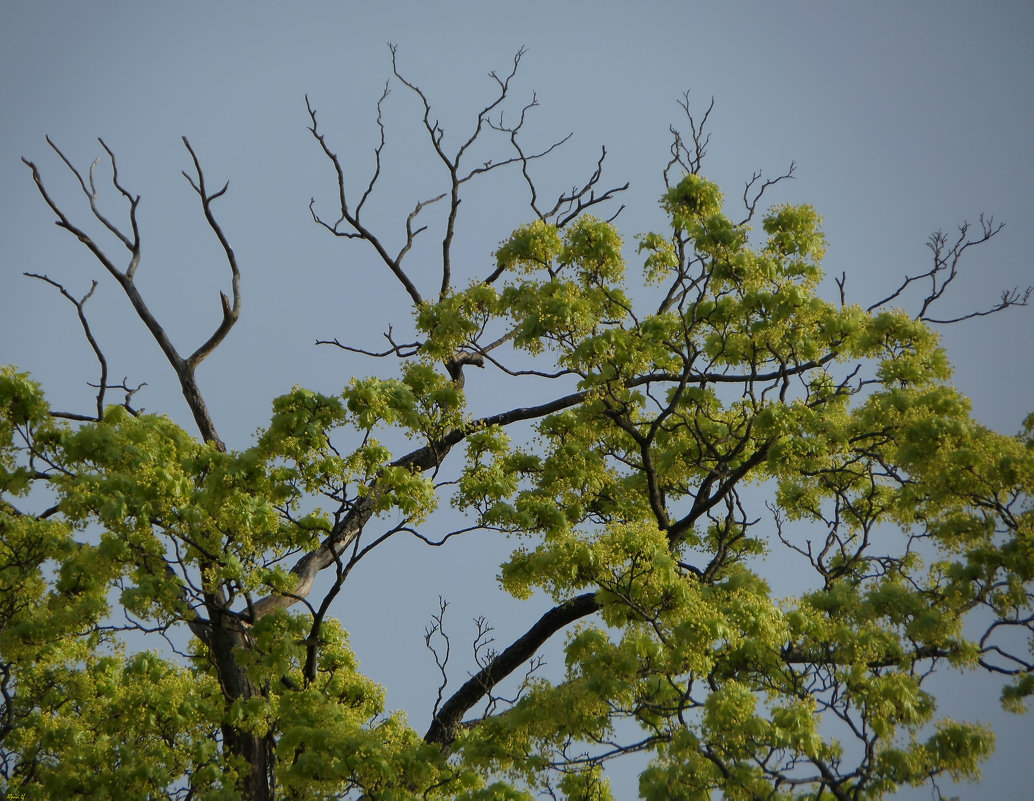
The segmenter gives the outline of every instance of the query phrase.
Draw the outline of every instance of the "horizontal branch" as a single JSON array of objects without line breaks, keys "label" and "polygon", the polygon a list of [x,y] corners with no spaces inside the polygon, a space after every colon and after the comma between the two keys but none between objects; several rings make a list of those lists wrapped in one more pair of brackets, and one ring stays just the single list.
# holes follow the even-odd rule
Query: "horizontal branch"
[{"label": "horizontal branch", "polygon": [[950,324],[997,313],[1011,307],[1028,305],[1034,287],[1028,287],[1022,291],[1017,288],[1002,291],[999,302],[986,309],[952,317],[940,318],[931,316],[929,312],[933,305],[942,300],[947,290],[960,274],[960,263],[966,251],[989,241],[1003,229],[1004,224],[995,222],[993,218],[981,214],[978,220],[979,234],[970,237],[971,222],[966,221],[958,226],[958,236],[952,244],[941,230],[931,235],[927,243],[932,256],[932,264],[927,271],[911,276],[907,274],[898,288],[881,300],[869,306],[866,311],[871,312],[901,298],[910,287],[920,281],[928,282],[929,288],[915,319],[934,324]]},{"label": "horizontal branch", "polygon": [[[297,576],[297,586],[287,595],[272,594],[259,600],[250,608],[250,618],[254,620],[278,608],[287,608],[307,596],[318,573],[331,565],[358,536],[373,514],[379,494],[375,478],[367,493],[361,496],[318,547],[301,558],[290,571]],[[451,449],[472,433],[494,426],[506,426],[514,423],[538,419],[584,402],[592,392],[586,390],[568,394],[538,405],[518,408],[483,417],[451,430],[442,437],[395,460],[391,466],[405,467],[416,473],[437,468]],[[722,482],[714,494],[701,499],[687,518],[676,523],[668,534],[675,539],[699,516],[719,502],[742,475],[765,458],[766,449],[761,449]],[[829,362],[836,357],[831,353],[819,359],[763,374],[734,376],[707,373],[691,374],[688,381],[721,382],[736,381],[746,383],[769,380],[781,380]],[[674,374],[654,373],[622,383],[625,388],[633,388],[657,381],[680,381],[686,378]]]}]

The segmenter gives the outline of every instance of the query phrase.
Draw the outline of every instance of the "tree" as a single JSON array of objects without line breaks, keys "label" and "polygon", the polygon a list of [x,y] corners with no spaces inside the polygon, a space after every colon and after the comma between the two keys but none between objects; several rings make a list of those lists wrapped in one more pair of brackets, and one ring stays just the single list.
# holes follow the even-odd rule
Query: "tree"
[{"label": "tree", "polygon": [[[758,214],[764,194],[794,173],[749,179],[738,214],[702,172],[711,107],[695,117],[684,98],[688,135],[675,129],[664,176],[667,229],[637,236],[644,281],[630,279],[613,206],[624,187],[602,185],[605,149],[589,179],[548,205],[533,175],[561,142],[531,151],[522,137],[533,100],[504,119],[521,52],[459,145],[447,139],[422,88],[401,74],[392,48],[393,77],[417,99],[430,150],[449,176],[442,193],[416,204],[399,234],[369,228],[363,206],[377,190],[386,140],[380,98],[373,175],[356,196],[345,166],[309,104],[310,131],[337,180],[335,211],[310,204],[316,226],[370,249],[409,296],[412,335],[377,352],[337,341],[326,343],[394,363],[392,378],[355,378],[336,396],[298,388],[274,400],[271,420],[249,445],[222,442],[195,375],[241,315],[241,271],[214,209],[229,187],[211,190],[195,150],[184,140],[194,171],[185,174],[232,277],[218,325],[196,350],[184,356],[134,281],[142,254],[138,202],[102,140],[113,192],[128,208],[119,222],[106,211],[93,167],[85,174],[51,143],[89,202],[96,233],[68,213],[33,162],[26,161],[43,201],[120,287],[175,372],[199,435],[134,406],[135,387],[114,383],[81,299],[50,276],[37,274],[73,304],[100,367],[91,413],[53,411],[38,384],[11,366],[1,374],[0,765],[5,791],[55,797],[222,798],[609,798],[607,764],[631,755],[644,757],[639,790],[646,799],[881,798],[899,786],[976,775],[994,740],[982,724],[939,719],[927,682],[934,672],[971,670],[1011,676],[1001,701],[1017,711],[1034,689],[1033,660],[1023,639],[1032,629],[1034,415],[1017,437],[980,426],[955,388],[934,327],[1026,303],[1030,292],[1009,291],[990,309],[945,319],[936,311],[968,251],[1002,230],[991,218],[930,238],[931,264],[868,309],[849,302],[845,275],[833,301],[820,295],[824,244],[819,215],[809,206],[776,205]],[[383,690],[359,672],[333,601],[365,556],[392,538],[458,549],[472,530],[516,539],[499,581],[516,598],[548,595],[553,605],[502,651],[490,649],[487,623],[479,621],[475,673],[457,687],[443,603],[428,627],[427,643],[442,678],[425,733],[385,710]],[[529,218],[499,248],[488,274],[461,274],[452,260],[466,184],[503,169],[517,175],[529,194]],[[432,205],[442,203],[440,263],[433,278],[406,262]],[[475,375],[537,394],[535,402],[507,408],[499,390],[485,409],[468,404],[464,384]],[[801,591],[795,598],[775,598],[764,578],[765,562],[783,550],[797,557]],[[509,144],[508,156],[474,163],[474,151],[493,134]],[[544,649],[563,640],[563,666],[543,666]],[[455,511],[430,517],[447,500]]]}]

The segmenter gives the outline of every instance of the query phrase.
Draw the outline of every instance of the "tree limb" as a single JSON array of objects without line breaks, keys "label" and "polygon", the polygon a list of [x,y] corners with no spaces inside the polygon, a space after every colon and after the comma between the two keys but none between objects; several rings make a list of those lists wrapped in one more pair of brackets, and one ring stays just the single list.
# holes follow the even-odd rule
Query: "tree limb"
[{"label": "tree limb", "polygon": [[113,153],[103,141],[99,140],[111,163],[113,186],[130,202],[129,219],[132,236],[122,231],[105,217],[96,205],[97,194],[91,169],[89,190],[81,174],[57,146],[48,138],[48,143],[74,175],[89,199],[94,216],[130,251],[130,259],[125,269],[120,269],[89,233],[72,222],[49,193],[35,163],[23,158],[42,197],[58,218],[56,224],[76,236],[119,284],[136,312],[175,371],[185,399],[203,438],[220,450],[225,450],[225,445],[219,437],[195,377],[195,368],[223,340],[238,318],[240,310],[239,272],[233,251],[211,210],[211,203],[226,192],[228,185],[210,195],[205,188],[204,175],[197,157],[185,137],[183,141],[193,160],[197,173],[197,182],[184,173],[191,185],[201,198],[205,217],[221,244],[231,269],[233,302],[221,293],[222,320],[214,333],[188,359],[182,357],[144,299],[134,281],[141,257],[141,245],[137,214],[140,197],[130,195],[118,181],[117,162]]},{"label": "tree limb", "polygon": [[601,608],[594,593],[585,593],[562,603],[545,613],[526,633],[507,648],[489,661],[487,665],[470,679],[441,706],[424,738],[425,742],[447,746],[453,741],[463,715],[488,694],[491,689],[534,655],[546,641],[568,624],[596,612]]}]

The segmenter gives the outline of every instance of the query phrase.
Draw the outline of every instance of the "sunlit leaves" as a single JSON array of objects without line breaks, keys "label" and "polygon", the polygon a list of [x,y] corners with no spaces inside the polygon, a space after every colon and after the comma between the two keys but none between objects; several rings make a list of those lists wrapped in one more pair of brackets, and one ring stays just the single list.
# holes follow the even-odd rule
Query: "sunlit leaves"
[{"label": "sunlit leaves", "polygon": [[694,225],[707,220],[721,213],[723,198],[722,192],[716,184],[697,174],[688,174],[663,196],[662,205],[671,216],[674,226],[678,229],[691,229]]},{"label": "sunlit leaves", "polygon": [[554,227],[539,221],[519,229],[496,253],[501,268],[517,268],[518,282],[508,282],[499,297],[499,309],[512,319],[516,326],[514,341],[517,346],[537,355],[547,346],[567,346],[596,329],[603,320],[619,320],[626,316],[630,304],[621,286],[624,270],[621,239],[612,225],[585,215],[565,229],[562,238]]},{"label": "sunlit leaves", "polygon": [[649,233],[639,236],[638,251],[648,253],[644,262],[645,270],[645,277],[648,283],[659,284],[678,266],[678,256],[675,248],[670,239],[657,233]]},{"label": "sunlit leaves", "polygon": [[562,243],[556,226],[541,220],[537,220],[517,229],[511,236],[496,252],[497,265],[505,269],[518,268],[521,272],[531,273],[549,267],[562,250]]},{"label": "sunlit leaves", "polygon": [[622,253],[622,241],[614,227],[589,215],[585,215],[579,218],[564,231],[563,248],[559,257],[560,263],[575,265],[578,269],[583,281],[588,285],[597,284],[619,284],[624,275],[624,261]]},{"label": "sunlit leaves", "polygon": [[416,310],[416,325],[427,337],[420,349],[421,355],[434,359],[448,359],[460,348],[472,340],[498,311],[498,297],[495,288],[476,282],[462,292],[448,293],[436,302],[427,301]]},{"label": "sunlit leaves", "polygon": [[343,394],[348,410],[359,429],[372,429],[379,426],[398,426],[411,435],[438,436],[459,422],[463,403],[462,391],[438,370],[426,364],[415,362],[406,365],[401,379],[353,379]]},{"label": "sunlit leaves", "polygon": [[24,495],[30,488],[32,472],[26,465],[18,462],[16,456],[19,445],[15,434],[20,430],[25,432],[32,431],[46,436],[52,428],[47,416],[49,410],[40,387],[25,374],[17,372],[13,367],[5,366],[0,369],[0,491],[15,496]]},{"label": "sunlit leaves", "polygon": [[[0,658],[10,695],[4,745],[31,785],[54,798],[86,793],[82,776],[98,774],[94,794],[156,796],[179,780],[198,798],[232,798],[240,770],[218,739],[230,730],[267,738],[285,797],[517,799],[539,791],[573,799],[608,799],[606,760],[627,750],[648,754],[639,789],[646,799],[802,799],[827,793],[871,799],[939,775],[973,777],[993,740],[981,726],[943,721],[924,682],[933,669],[991,666],[1013,676],[1002,703],[1018,711],[1034,690],[1027,655],[998,646],[1000,630],[1030,632],[1034,573],[1034,422],[1018,438],[995,433],[973,421],[969,402],[950,385],[951,367],[934,331],[902,310],[863,308],[819,296],[825,245],[819,214],[809,206],[776,205],[755,232],[726,215],[718,186],[689,174],[662,197],[670,228],[638,237],[644,279],[664,300],[643,310],[627,286],[624,242],[614,226],[586,214],[559,227],[541,219],[519,228],[498,248],[493,276],[416,304],[416,343],[394,346],[397,371],[353,380],[336,396],[297,387],[273,401],[271,419],[249,448],[224,452],[197,440],[167,418],[111,407],[98,422],[55,423],[37,385],[10,368],[0,374]],[[509,702],[486,680],[487,713],[458,724],[449,749],[425,743],[402,716],[389,713],[384,691],[362,674],[332,605],[299,597],[301,554],[332,553],[338,588],[366,552],[331,543],[379,518],[395,531],[420,531],[445,492],[469,528],[513,536],[514,552],[497,570],[502,588],[520,600],[545,594],[558,604],[590,598],[598,615],[569,630],[563,657],[548,676],[529,675]],[[516,409],[493,385],[488,412],[468,410],[463,368],[485,364],[486,371],[535,355],[529,386],[563,386],[538,407]],[[124,656],[109,622],[114,607],[139,630],[196,629],[188,668],[148,652]],[[44,514],[25,513],[35,489],[52,497]],[[302,603],[251,615],[268,595]],[[231,694],[225,684],[241,671],[250,691]],[[775,598],[767,580],[794,587],[790,598]],[[213,632],[232,633],[229,651],[214,647]],[[508,414],[531,430],[507,429]]]},{"label": "sunlit leaves", "polygon": [[[782,205],[773,208],[764,218],[762,227],[769,236],[767,247],[781,256],[795,256],[802,260],[810,259],[815,263],[820,262],[825,252],[825,241],[820,229],[821,218],[812,207],[805,205],[797,206]],[[789,264],[794,271],[805,269],[803,262],[794,261]],[[812,272],[811,277],[817,276],[817,272]]]},{"label": "sunlit leaves", "polygon": [[216,759],[217,746],[213,738],[218,729],[219,706],[218,689],[210,680],[169,664],[151,652],[140,653],[131,658],[98,657],[80,651],[65,662],[25,666],[19,674],[18,696],[24,701],[34,698],[40,707],[27,712],[11,736],[9,747],[31,758],[22,765],[22,782],[49,797],[105,798],[130,795],[144,797],[162,793],[170,780],[198,768],[191,782],[200,795],[217,788],[224,775],[208,773],[203,767]]}]

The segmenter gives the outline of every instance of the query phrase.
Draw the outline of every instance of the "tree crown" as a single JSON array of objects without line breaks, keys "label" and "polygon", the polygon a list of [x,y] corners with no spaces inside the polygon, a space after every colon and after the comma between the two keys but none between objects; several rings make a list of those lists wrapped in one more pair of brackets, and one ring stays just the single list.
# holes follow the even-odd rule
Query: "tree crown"
[{"label": "tree crown", "polygon": [[[881,798],[899,786],[977,774],[994,738],[982,724],[939,719],[927,679],[936,671],[978,669],[1011,677],[1002,702],[1017,711],[1034,688],[1031,654],[1015,644],[1032,628],[1034,421],[1015,437],[979,425],[952,380],[933,314],[965,251],[1001,230],[989,219],[931,239],[932,267],[869,308],[821,295],[825,242],[818,213],[808,205],[774,204],[751,229],[761,196],[791,174],[748,182],[738,222],[718,186],[701,175],[704,129],[691,115],[692,143],[676,133],[661,202],[668,228],[637,235],[632,249],[602,212],[624,188],[600,189],[603,156],[587,183],[544,207],[531,174],[547,150],[528,154],[519,137],[531,102],[512,126],[499,117],[520,53],[466,142],[450,152],[423,90],[393,69],[419,102],[433,156],[448,168],[447,191],[415,205],[396,254],[360,216],[379,174],[385,136],[375,150],[376,170],[357,206],[349,203],[343,166],[309,108],[311,132],[338,179],[337,222],[327,222],[311,207],[317,226],[369,246],[411,298],[413,340],[377,354],[335,341],[340,348],[398,361],[393,377],[354,378],[335,396],[297,387],[274,401],[270,422],[246,448],[227,448],[207,410],[195,373],[239,318],[241,270],[212,208],[228,187],[211,192],[193,148],[191,183],[232,278],[216,329],[194,353],[183,357],[133,281],[141,253],[136,197],[124,188],[109,149],[113,189],[128,205],[128,226],[104,216],[94,186],[55,148],[89,199],[95,219],[130,255],[124,268],[54,199],[35,164],[27,162],[44,201],[123,290],[178,377],[199,437],[164,416],[135,410],[130,387],[122,404],[108,404],[107,364],[79,299],[44,275],[76,308],[101,369],[94,415],[54,412],[33,380],[11,367],[0,373],[0,774],[8,791],[33,787],[52,797],[285,798],[515,798],[542,792],[573,799],[609,798],[607,765],[645,753],[638,789],[644,798]],[[488,622],[479,620],[472,677],[456,689],[443,603],[425,639],[442,681],[423,737],[400,713],[387,713],[384,690],[360,671],[333,602],[364,556],[392,538],[459,548],[470,533],[513,537],[513,554],[498,568],[501,587],[516,599],[550,598],[550,607],[501,652],[491,649]],[[530,193],[530,218],[499,245],[490,274],[456,276],[452,256],[462,188],[497,167],[520,171]],[[438,291],[425,294],[406,263],[424,207],[446,201]],[[487,408],[468,401],[467,379],[508,383],[536,400],[513,406],[498,392]],[[471,169],[466,151],[485,132],[503,134],[513,154]],[[801,573],[794,597],[777,597],[770,587],[772,562]],[[911,313],[903,304],[920,278],[934,287]],[[566,630],[562,660],[546,665],[544,655]],[[990,312],[1025,303],[1027,296],[1007,293]],[[136,648],[141,635],[164,638],[161,647]]]}]

